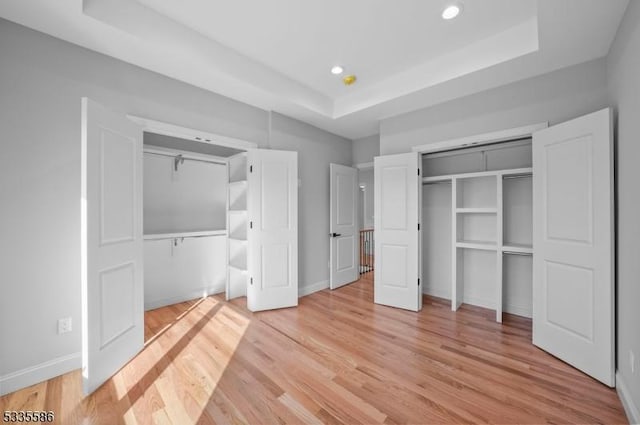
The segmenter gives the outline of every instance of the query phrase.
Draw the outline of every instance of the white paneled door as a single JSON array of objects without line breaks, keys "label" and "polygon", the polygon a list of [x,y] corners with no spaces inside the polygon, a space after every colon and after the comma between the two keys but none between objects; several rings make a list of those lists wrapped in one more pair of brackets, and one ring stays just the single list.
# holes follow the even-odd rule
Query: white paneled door
[{"label": "white paneled door", "polygon": [[595,113],[536,132],[533,137],[533,223],[534,245],[533,276],[533,343],[609,386],[614,386],[614,280],[613,257],[613,182],[611,109],[606,109]]},{"label": "white paneled door", "polygon": [[359,263],[358,259],[359,247],[359,236],[357,216],[357,199],[358,192],[357,169],[333,163],[330,166],[330,228],[329,232],[330,242],[330,288],[334,289],[357,280],[359,275]]},{"label": "white paneled door", "polygon": [[85,395],[93,392],[141,350],[144,342],[143,323],[143,240],[142,215],[142,130],[122,114],[115,113],[88,99],[82,98],[82,131],[81,164],[82,172],[81,195],[81,231],[82,331],[83,387]]},{"label": "white paneled door", "polygon": [[248,202],[249,234],[248,239],[249,283],[247,289],[247,307],[252,311],[256,311],[296,306],[298,302],[298,195],[297,152],[255,149],[248,150]]},{"label": "white paneled door", "polygon": [[420,288],[420,234],[419,230],[421,182],[419,153],[410,153],[377,157],[374,161],[374,228],[375,236],[374,303],[415,311],[422,309],[422,298]]}]

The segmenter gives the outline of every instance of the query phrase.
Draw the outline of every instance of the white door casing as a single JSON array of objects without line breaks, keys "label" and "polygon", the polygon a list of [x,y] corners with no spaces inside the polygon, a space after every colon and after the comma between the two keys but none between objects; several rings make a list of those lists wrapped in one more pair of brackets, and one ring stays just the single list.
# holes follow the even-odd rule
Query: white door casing
[{"label": "white door casing", "polygon": [[533,238],[534,248],[533,271],[533,343],[609,386],[614,386],[614,285],[613,240],[613,182],[611,109],[606,109],[533,133]]},{"label": "white door casing", "polygon": [[375,245],[374,256],[376,263],[374,271],[374,303],[416,311],[422,309],[422,298],[419,282],[421,270],[420,251],[420,236],[419,225],[421,217],[420,211],[421,183],[420,171],[421,165],[418,152],[377,157],[374,161],[374,223]]},{"label": "white door casing", "polygon": [[358,188],[357,169],[337,164],[330,163],[330,170],[330,284],[330,288],[334,289],[357,280],[359,275],[359,236],[357,212]]},{"label": "white door casing", "polygon": [[248,177],[248,216],[250,224],[248,252],[249,272],[249,282],[247,290],[247,306],[249,310],[256,311],[296,306],[298,302],[298,183],[297,152],[256,149],[250,149],[248,153],[249,172]]},{"label": "white door casing", "polygon": [[81,183],[81,255],[82,333],[83,388],[85,395],[93,392],[140,351],[144,343],[142,189],[143,180],[142,167],[142,130],[122,114],[113,112],[86,98],[82,98]]}]

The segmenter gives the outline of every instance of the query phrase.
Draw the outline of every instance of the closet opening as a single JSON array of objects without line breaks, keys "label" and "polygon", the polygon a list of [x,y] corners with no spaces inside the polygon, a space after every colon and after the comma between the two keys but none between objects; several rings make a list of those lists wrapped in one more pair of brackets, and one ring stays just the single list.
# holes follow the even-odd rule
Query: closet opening
[{"label": "closet opening", "polygon": [[532,160],[531,137],[422,154],[422,247],[423,293],[452,301],[452,309],[456,310],[464,303],[495,310],[496,321],[503,322],[503,312],[532,318],[532,207]]},{"label": "closet opening", "polygon": [[148,311],[164,307],[161,314],[145,314],[145,342],[147,343],[185,315],[207,296],[225,292],[227,277],[227,210],[228,166],[229,158],[245,151],[202,140],[192,140],[145,131],[143,135],[143,192],[144,308]]}]

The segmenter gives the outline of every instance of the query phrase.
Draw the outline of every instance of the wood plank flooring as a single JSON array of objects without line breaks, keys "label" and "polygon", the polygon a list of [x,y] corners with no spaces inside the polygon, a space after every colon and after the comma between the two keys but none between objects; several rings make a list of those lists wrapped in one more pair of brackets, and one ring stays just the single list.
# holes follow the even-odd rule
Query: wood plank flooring
[{"label": "wood plank flooring", "polygon": [[335,291],[321,291],[301,299],[298,308],[251,314],[242,299],[227,303],[220,295],[151,311],[146,314],[147,345],[141,353],[95,393],[82,400],[79,370],[0,398],[0,410],[54,410],[59,424],[80,424],[302,424],[551,423],[627,423],[617,393],[531,345],[531,321],[507,314],[502,325],[493,322],[494,312],[465,305],[454,314],[445,301],[425,296],[424,309],[418,314],[373,304],[372,281],[366,276],[359,281]]}]

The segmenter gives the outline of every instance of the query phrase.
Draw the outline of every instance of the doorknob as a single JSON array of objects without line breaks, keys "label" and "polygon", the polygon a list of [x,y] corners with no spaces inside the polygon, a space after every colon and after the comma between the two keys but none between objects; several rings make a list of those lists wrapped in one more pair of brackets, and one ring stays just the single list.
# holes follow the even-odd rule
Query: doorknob
[{"label": "doorknob", "polygon": [[337,233],[332,233],[331,232],[330,237],[338,237],[342,235],[338,233]]}]

